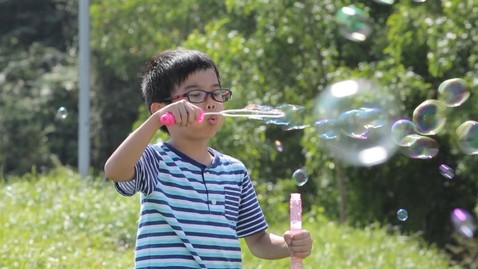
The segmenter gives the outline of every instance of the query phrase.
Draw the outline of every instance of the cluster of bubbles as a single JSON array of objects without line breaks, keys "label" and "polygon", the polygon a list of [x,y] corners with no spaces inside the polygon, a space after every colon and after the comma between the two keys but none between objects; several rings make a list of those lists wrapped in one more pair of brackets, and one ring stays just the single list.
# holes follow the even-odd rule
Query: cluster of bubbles
[{"label": "cluster of bubbles", "polygon": [[[447,115],[450,109],[457,107],[464,103],[470,97],[470,91],[467,84],[464,80],[456,78],[443,81],[438,88],[439,98],[426,100],[416,107],[413,112],[412,119],[401,119],[393,123],[391,130],[392,132],[392,139],[401,149],[403,154],[411,158],[420,159],[429,159],[435,157],[439,151],[439,146],[438,142],[429,136],[435,135],[444,129],[447,121]],[[455,131],[458,146],[461,152],[468,155],[478,154],[478,122],[472,121],[464,121]],[[439,169],[440,173],[448,178],[454,178],[454,171],[449,167],[445,165],[441,165]]]},{"label": "cluster of bubbles", "polygon": [[[439,143],[431,137],[443,130],[446,125],[449,110],[461,105],[470,97],[470,90],[464,79],[454,78],[442,82],[438,88],[438,98],[426,100],[417,106],[410,118],[398,118],[399,105],[392,94],[372,81],[365,79],[351,79],[337,82],[324,89],[316,99],[313,113],[306,113],[305,107],[291,104],[284,104],[274,108],[269,106],[255,105],[255,109],[266,111],[276,110],[285,113],[283,118],[255,118],[267,124],[281,125],[284,130],[294,130],[308,128],[313,128],[318,138],[332,156],[346,164],[358,166],[372,166],[385,162],[398,151],[409,158],[418,159],[431,159],[439,153]],[[459,149],[462,153],[470,155],[478,154],[478,121],[464,121],[455,131]],[[462,209],[456,209],[452,214],[452,223],[460,233],[467,235],[467,229],[474,232],[474,221],[470,214]],[[307,184],[308,174],[302,167],[293,173],[292,178],[299,187]],[[447,179],[454,179],[455,171],[446,164],[441,164],[438,169],[441,175]],[[401,208],[397,213],[397,218],[401,221],[408,220],[408,211]],[[276,139],[275,146],[279,152],[283,152],[283,144]],[[312,121],[306,122],[306,114],[315,116]]]}]

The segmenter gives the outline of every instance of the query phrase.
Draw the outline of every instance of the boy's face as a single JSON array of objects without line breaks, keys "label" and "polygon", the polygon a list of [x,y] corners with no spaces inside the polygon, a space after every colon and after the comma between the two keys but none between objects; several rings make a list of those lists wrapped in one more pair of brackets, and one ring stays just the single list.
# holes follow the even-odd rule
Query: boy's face
[{"label": "boy's face", "polygon": [[[180,127],[176,125],[169,126],[168,129],[172,136],[178,136],[190,139],[208,139],[213,137],[217,132],[224,122],[224,117],[215,115],[213,116],[206,116],[202,122],[196,122],[188,127]],[[183,83],[173,91],[172,96],[175,96],[181,94],[185,94],[193,90],[198,90],[211,91],[221,89],[216,74],[213,69],[206,69],[204,70],[199,70],[191,74],[184,83]],[[193,103],[194,105],[199,107],[205,112],[216,112],[224,110],[224,103],[215,101],[210,94],[205,102],[199,103]]]}]

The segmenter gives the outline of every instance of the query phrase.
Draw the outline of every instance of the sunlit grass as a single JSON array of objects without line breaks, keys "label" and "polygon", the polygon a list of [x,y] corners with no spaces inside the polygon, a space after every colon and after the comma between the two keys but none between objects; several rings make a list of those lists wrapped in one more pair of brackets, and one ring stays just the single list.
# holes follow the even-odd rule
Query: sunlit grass
[{"label": "sunlit grass", "polygon": [[[0,184],[0,268],[133,268],[134,242],[139,208],[138,197],[126,198],[116,193],[111,183],[100,180],[85,181],[69,170],[61,169],[46,175],[28,175],[23,178]],[[423,249],[416,239],[397,235],[389,235],[381,228],[356,229],[323,220],[318,222],[304,223],[304,228],[310,230],[314,239],[314,248],[313,255],[304,261],[305,268],[415,268],[447,268],[448,261],[434,249]],[[245,244],[241,241],[243,248],[244,268],[289,268],[289,260],[267,261],[257,259],[249,253]],[[270,219],[271,231],[281,234],[287,229],[287,225],[274,223]]]}]

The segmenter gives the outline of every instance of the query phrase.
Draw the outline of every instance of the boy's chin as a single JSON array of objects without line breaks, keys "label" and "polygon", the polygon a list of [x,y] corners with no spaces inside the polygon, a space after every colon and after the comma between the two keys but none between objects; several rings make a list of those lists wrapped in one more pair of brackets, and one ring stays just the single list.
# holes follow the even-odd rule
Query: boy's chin
[{"label": "boy's chin", "polygon": [[201,131],[193,132],[188,135],[189,138],[195,140],[208,140],[212,138],[217,134],[218,130],[209,130],[205,131]]}]

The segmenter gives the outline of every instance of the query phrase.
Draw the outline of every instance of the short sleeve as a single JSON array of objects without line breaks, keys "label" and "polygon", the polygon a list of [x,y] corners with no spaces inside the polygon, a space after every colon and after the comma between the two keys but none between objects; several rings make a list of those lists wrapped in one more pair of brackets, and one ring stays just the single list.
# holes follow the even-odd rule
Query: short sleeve
[{"label": "short sleeve", "polygon": [[135,175],[133,179],[129,181],[121,182],[115,182],[114,184],[115,188],[121,195],[126,196],[133,196],[135,193],[140,192],[146,195],[152,194],[155,185],[154,180],[158,173],[160,160],[160,156],[157,150],[150,144],[149,144],[134,167],[135,171]]},{"label": "short sleeve", "polygon": [[239,204],[238,220],[236,228],[237,236],[240,238],[246,237],[266,230],[268,227],[262,210],[258,202],[257,197],[249,176],[246,171],[242,183],[242,189],[240,205]]}]

